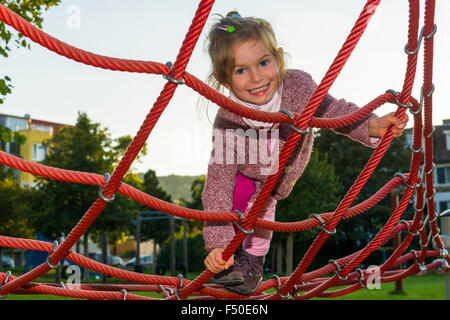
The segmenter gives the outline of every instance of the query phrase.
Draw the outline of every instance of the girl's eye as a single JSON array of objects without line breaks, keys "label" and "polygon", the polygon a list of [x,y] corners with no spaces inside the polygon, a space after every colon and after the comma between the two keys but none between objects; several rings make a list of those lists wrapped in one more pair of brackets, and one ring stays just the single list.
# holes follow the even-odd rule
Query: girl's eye
[{"label": "girl's eye", "polygon": [[264,60],[260,62],[260,66],[264,66],[263,67],[268,65],[269,64],[269,60],[265,59],[267,60]]},{"label": "girl's eye", "polygon": [[245,71],[245,69],[243,68],[239,68],[241,69],[238,69],[234,72],[238,75],[242,75]]}]

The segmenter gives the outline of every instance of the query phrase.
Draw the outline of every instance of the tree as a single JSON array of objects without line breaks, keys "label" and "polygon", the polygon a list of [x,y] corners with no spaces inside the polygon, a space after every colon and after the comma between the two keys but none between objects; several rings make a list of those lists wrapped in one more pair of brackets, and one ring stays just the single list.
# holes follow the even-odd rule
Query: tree
[{"label": "tree", "polygon": [[[76,125],[62,127],[59,133],[46,142],[49,147],[49,153],[43,163],[50,166],[72,170],[102,174],[112,171],[124,149],[124,142],[128,138],[111,139],[107,128],[102,128],[100,124],[92,122],[85,113],[79,113]],[[55,239],[60,236],[67,235],[98,196],[99,187],[95,186],[64,182],[40,177],[38,186],[42,196],[42,200],[37,209],[39,213],[35,221],[36,230],[49,238]],[[114,243],[125,235],[129,234],[134,216],[139,207],[136,202],[117,193],[114,201],[107,205],[91,226],[89,232],[94,240],[100,240],[103,232],[108,231],[110,243]],[[124,181],[133,184],[138,183],[135,175],[130,173],[125,176]]]},{"label": "tree", "polygon": [[[29,217],[32,213],[30,204],[32,203],[34,196],[33,190],[21,188],[19,184],[16,180],[8,178],[0,179],[0,206],[1,210],[0,219],[0,235],[22,238],[32,238],[34,234],[34,231],[30,223]],[[2,248],[0,245],[0,257],[2,253]],[[2,267],[0,262],[0,272]]]},{"label": "tree", "polygon": [[[187,230],[188,248],[194,248],[189,250],[187,261],[190,271],[194,270],[198,271],[204,269],[203,261],[207,254],[207,252],[204,246],[203,231],[203,221],[197,220],[189,220],[186,222]],[[190,188],[191,196],[191,200],[180,199],[178,204],[184,207],[192,209],[203,210],[202,199],[202,194],[206,178],[206,175],[202,175],[193,180]],[[176,257],[180,257],[183,256],[183,250],[184,244],[182,240],[183,236],[182,230],[178,230],[175,235],[176,244],[175,242]],[[169,251],[166,246],[160,253],[159,258],[164,261],[169,261]]]},{"label": "tree", "polygon": [[[34,0],[26,1],[4,0],[0,0],[0,4],[4,5],[16,13],[29,22],[41,29],[43,20],[42,16],[43,12],[54,6],[59,4],[61,0]],[[0,55],[7,58],[11,49],[10,44],[12,40],[15,44],[16,48],[24,47],[30,49],[29,41],[20,33],[7,28],[4,22],[0,20],[0,37],[2,40],[0,43]],[[24,136],[17,133],[13,133],[10,129],[5,127],[0,124],[0,140],[4,142],[14,142],[23,144],[25,140]],[[12,80],[9,76],[5,75],[0,80],[0,104],[3,104],[6,96],[12,92],[13,85],[11,84]],[[4,172],[3,168],[0,168],[0,173]]]},{"label": "tree", "polygon": [[[340,200],[344,197],[367,163],[374,150],[361,144],[329,130],[321,130],[315,140],[315,146],[318,150],[321,158],[328,153],[328,158],[335,167],[335,172],[341,183]],[[335,240],[329,245],[330,258],[343,256],[354,252],[366,246],[369,242],[386,222],[392,211],[389,197],[387,197],[371,209],[359,215],[346,220],[341,220],[337,227],[337,234],[333,236]],[[396,172],[406,172],[409,168],[411,153],[406,147],[406,139],[404,135],[394,140],[378,166],[352,205],[353,206],[367,199],[393,178]],[[371,255],[368,261],[369,265],[379,263],[377,255]],[[410,217],[412,212],[408,211],[405,216]]]},{"label": "tree", "polygon": [[[144,221],[141,225],[142,230],[141,235],[141,240],[145,241],[153,238],[155,242],[161,244],[168,240],[170,236],[169,227],[169,220],[163,219],[165,220],[158,220]],[[172,198],[160,185],[158,179],[154,170],[149,169],[144,175],[142,186],[142,190],[146,193],[154,197],[167,202],[172,202]],[[141,205],[140,207],[141,211],[154,211],[154,209]]]},{"label": "tree", "polygon": [[[277,206],[276,220],[282,222],[288,222],[301,221],[309,218],[309,215],[313,213],[321,213],[333,211],[339,200],[340,183],[335,173],[334,167],[330,162],[326,153],[320,159],[318,151],[314,149],[306,168],[299,180],[297,181],[288,197],[282,200],[278,201]],[[306,252],[311,243],[318,233],[317,229],[313,228],[296,233],[274,233],[273,241],[280,250],[281,242],[287,240],[292,242],[292,261],[299,261]],[[290,256],[289,250],[286,256]],[[271,249],[274,250],[274,244]]]},{"label": "tree", "polygon": [[[29,22],[39,28],[42,28],[43,17],[42,16],[43,12],[54,6],[59,4],[61,0],[33,0],[27,1],[5,0],[0,0],[0,3],[16,13]],[[12,40],[15,44],[16,48],[24,47],[30,49],[29,40],[26,39],[23,34],[7,29],[6,24],[2,21],[0,21],[0,38],[3,40],[0,44],[0,54],[6,58],[10,55],[7,53],[11,51],[10,44]],[[6,95],[11,93],[13,87],[11,83],[11,78],[5,75],[0,81],[0,104],[2,104]]]},{"label": "tree", "polygon": [[[201,175],[195,179],[192,183],[190,188],[191,196],[191,200],[186,200],[182,198],[180,201],[181,205],[187,208],[199,210],[203,210],[202,195],[206,179],[206,175]],[[196,234],[197,233],[202,233],[204,222],[200,220],[193,220],[188,222],[188,228],[189,232]]]}]

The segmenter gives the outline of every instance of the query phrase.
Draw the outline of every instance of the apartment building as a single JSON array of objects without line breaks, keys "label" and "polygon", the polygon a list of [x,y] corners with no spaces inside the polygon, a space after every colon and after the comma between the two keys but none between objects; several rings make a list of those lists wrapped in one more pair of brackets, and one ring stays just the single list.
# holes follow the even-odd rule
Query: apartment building
[{"label": "apartment building", "polygon": [[[450,119],[444,119],[442,125],[435,126],[435,130],[433,134],[433,158],[435,165],[435,170],[433,171],[434,177],[433,175],[434,186],[436,190],[435,203],[437,212],[440,213],[450,208]],[[410,146],[412,142],[412,129],[407,129],[406,132],[408,142]]]},{"label": "apartment building", "polygon": [[[65,124],[58,123],[34,119],[28,114],[26,114],[22,117],[13,115],[0,114],[0,125],[8,128],[13,132],[17,132],[26,137],[26,142],[22,145],[15,142],[6,143],[0,140],[1,145],[1,149],[11,154],[33,162],[39,162],[45,159],[48,151],[44,141],[53,137]],[[35,180],[34,176],[28,173],[17,171],[18,178],[19,178],[22,186],[32,185]]]}]

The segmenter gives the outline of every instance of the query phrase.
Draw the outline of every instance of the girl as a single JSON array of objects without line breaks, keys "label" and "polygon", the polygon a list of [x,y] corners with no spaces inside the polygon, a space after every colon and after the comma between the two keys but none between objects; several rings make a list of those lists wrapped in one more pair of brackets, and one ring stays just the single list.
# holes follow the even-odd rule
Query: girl
[{"label": "girl", "polygon": [[[264,20],[241,16],[236,12],[231,12],[213,26],[209,34],[209,52],[212,62],[212,73],[209,80],[217,90],[222,86],[229,90],[231,99],[243,105],[265,111],[278,112],[282,109],[295,113],[301,113],[317,86],[309,74],[300,70],[285,70],[285,66],[282,49],[278,48],[274,33],[269,23]],[[204,209],[211,212],[228,212],[238,210],[244,214],[248,212],[256,198],[267,176],[278,170],[277,157],[290,132],[289,124],[276,124],[260,122],[241,117],[221,108],[216,116],[213,128],[213,148],[202,198]],[[224,285],[230,291],[247,295],[254,292],[262,279],[264,258],[269,249],[272,231],[256,228],[253,234],[246,236],[241,254],[224,262],[222,258],[223,250],[235,235],[236,224],[220,222],[204,222],[204,236],[206,249],[210,251],[204,262],[207,269],[215,273],[211,282]],[[260,214],[259,218],[274,221],[277,201],[287,197],[308,163],[313,143],[313,133],[310,131],[300,140],[277,183]],[[408,120],[407,114],[400,120],[391,113],[381,117],[372,114],[360,121],[347,127],[334,130],[370,147],[376,147],[390,125],[393,125],[393,136],[397,137],[401,135]],[[337,100],[328,94],[318,108],[314,116],[328,118],[340,117],[357,110],[357,106],[342,99]]]}]

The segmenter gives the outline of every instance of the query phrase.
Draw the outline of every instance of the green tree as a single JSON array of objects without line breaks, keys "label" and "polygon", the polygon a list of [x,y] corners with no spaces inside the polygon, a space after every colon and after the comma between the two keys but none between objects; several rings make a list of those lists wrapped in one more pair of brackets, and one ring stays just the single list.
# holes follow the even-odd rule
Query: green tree
[{"label": "green tree", "polygon": [[[190,271],[199,271],[204,269],[203,261],[207,254],[207,252],[204,246],[203,231],[203,226],[204,222],[200,220],[188,220],[186,224],[187,226],[188,256],[188,265]],[[190,187],[191,196],[191,200],[180,199],[178,203],[181,206],[192,209],[203,210],[202,199],[202,194],[206,178],[206,175],[202,175],[196,178],[195,178]],[[175,235],[175,246],[177,261],[180,262],[183,255],[183,230],[179,229]],[[162,261],[170,261],[170,253],[169,246],[164,246],[158,258]],[[181,227],[181,223],[177,223],[180,227]]]},{"label": "green tree", "polygon": [[[43,12],[60,3],[60,0],[30,0],[26,1],[6,0],[0,0],[0,3],[16,13],[29,22],[39,28],[42,28],[43,16]],[[30,49],[30,42],[24,35],[11,29],[6,27],[6,24],[2,21],[0,21],[0,37],[2,40],[0,43],[0,54],[7,59],[11,50],[11,43],[18,48],[24,47]],[[2,104],[6,95],[11,93],[13,87],[11,83],[11,78],[5,75],[0,81],[0,104]]]},{"label": "green tree", "polygon": [[[46,142],[49,147],[49,153],[43,163],[50,166],[72,170],[101,174],[112,171],[124,149],[123,142],[125,138],[112,139],[107,128],[103,128],[99,123],[93,123],[85,113],[79,113],[76,125],[62,127],[59,133]],[[40,178],[38,188],[43,197],[36,210],[40,213],[35,221],[36,230],[51,239],[68,234],[98,196],[99,186],[71,183],[44,178]],[[109,241],[113,244],[119,239],[130,233],[133,218],[139,206],[136,202],[117,193],[113,202],[107,205],[88,230],[93,239],[99,240],[104,231],[108,231]],[[132,172],[124,177],[124,182],[132,184],[139,184],[137,177]]]},{"label": "green tree", "polygon": [[[150,239],[154,239],[158,244],[162,244],[168,241],[170,236],[169,219],[159,220],[143,221],[141,225],[141,241],[145,241]],[[158,179],[154,170],[149,169],[144,175],[143,180],[142,186],[142,190],[148,194],[163,201],[171,203],[172,199],[170,195],[160,186]],[[153,209],[145,206],[141,206],[141,211],[156,211]]]},{"label": "green tree", "polygon": [[[34,199],[34,190],[21,188],[19,184],[16,180],[8,178],[0,180],[0,206],[1,210],[0,219],[0,235],[7,236],[30,239],[34,236],[34,231],[32,225],[31,227],[29,217],[32,213],[30,205]],[[0,257],[2,253],[2,248],[0,245]],[[2,267],[0,263],[0,273]]]},{"label": "green tree", "polygon": [[[5,0],[0,0],[0,3],[16,13],[26,20],[39,28],[42,28],[43,16],[42,18],[43,12],[54,6],[59,4],[61,0],[31,0],[27,1]],[[0,21],[0,49],[0,54],[5,58],[9,57],[9,52],[11,52],[11,42],[18,48],[24,47],[30,49],[30,44],[28,39],[22,34],[16,31],[11,28],[7,28],[6,24],[2,21]],[[10,129],[5,127],[0,124],[0,140],[4,142],[14,142],[23,144],[25,140],[24,136],[17,133],[13,133]],[[0,104],[4,103],[5,97],[12,92],[13,87],[11,78],[5,74],[0,80]],[[4,173],[5,171],[0,168],[0,172]]]},{"label": "green tree", "polygon": [[[339,199],[339,192],[341,187],[333,166],[330,162],[326,153],[323,155],[323,159],[320,159],[318,151],[314,149],[306,168],[299,180],[295,184],[289,196],[277,203],[277,209],[276,220],[282,222],[288,222],[301,221],[309,218],[309,215],[313,213],[321,213],[333,211]],[[301,259],[318,233],[318,229],[314,228],[295,233],[274,233],[272,244],[279,246],[292,236],[293,246],[293,261],[294,267]],[[271,246],[273,251],[274,245]],[[290,252],[287,252],[288,257]]]},{"label": "green tree", "polygon": [[[340,193],[340,201],[352,186],[368,161],[374,150],[346,137],[327,130],[321,130],[315,140],[315,146],[319,151],[320,158],[328,153],[328,158],[335,167],[335,172],[341,184]],[[330,258],[336,258],[350,254],[366,246],[385,223],[392,212],[389,195],[371,209],[359,215],[346,220],[341,220],[337,227],[337,233],[329,243]],[[407,172],[410,164],[411,153],[407,147],[405,135],[393,140],[390,147],[374,172],[351,206],[355,205],[369,198],[394,177],[395,172]],[[370,256],[366,263],[373,264],[380,263],[379,256],[375,254]],[[404,216],[410,218],[412,214],[409,209]]]}]

